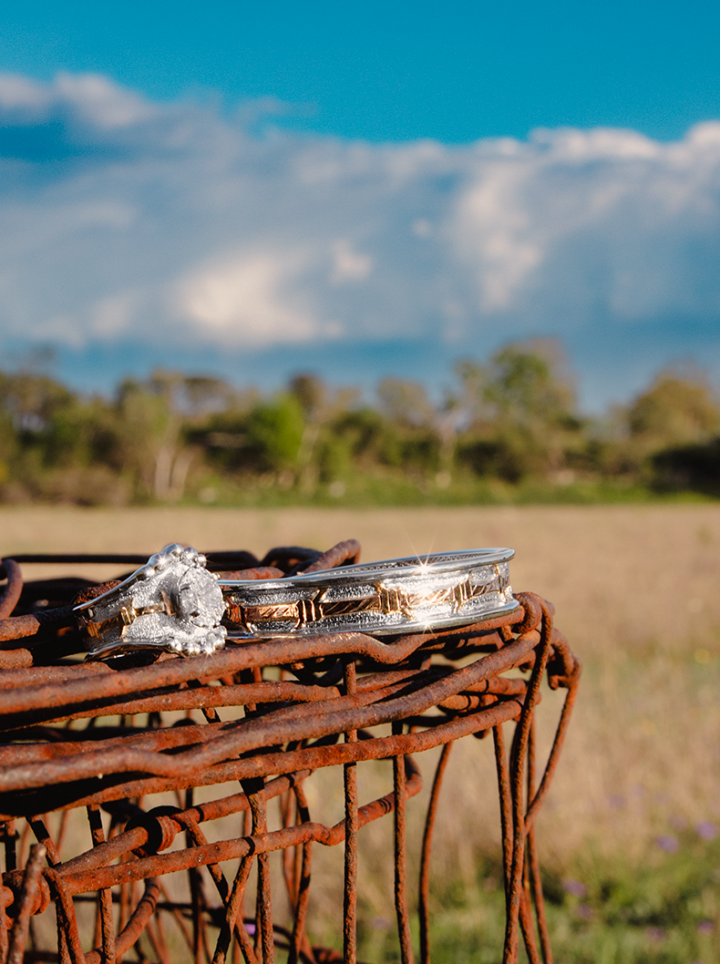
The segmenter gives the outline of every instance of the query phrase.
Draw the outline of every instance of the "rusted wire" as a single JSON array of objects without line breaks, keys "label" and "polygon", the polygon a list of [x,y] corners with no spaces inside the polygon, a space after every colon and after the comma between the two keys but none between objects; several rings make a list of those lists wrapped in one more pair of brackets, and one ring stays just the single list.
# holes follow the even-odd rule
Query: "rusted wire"
[{"label": "rusted wire", "polygon": [[[344,918],[343,929],[343,951],[346,964],[356,964],[357,956],[357,883],[358,861],[358,806],[357,765],[354,761],[344,765],[345,827],[344,898],[343,907]],[[348,696],[354,696],[357,691],[357,675],[354,661],[348,661],[345,667],[345,691]],[[345,742],[351,744],[357,742],[357,730],[353,729],[345,732]]]},{"label": "rusted wire", "polygon": [[443,748],[437,766],[427,811],[423,840],[419,886],[419,895],[418,908],[420,927],[420,958],[421,964],[429,964],[430,958],[430,939],[429,935],[430,915],[429,907],[430,885],[430,861],[433,832],[438,809],[440,790],[452,747],[452,743],[446,743]]},{"label": "rusted wire", "polygon": [[[85,649],[72,617],[73,598],[91,599],[109,585],[68,577],[24,583],[18,560],[4,560],[0,574],[6,581],[0,600],[0,830],[6,852],[0,898],[0,964],[19,963],[25,951],[32,917],[56,905],[58,947],[33,950],[34,958],[81,964],[110,964],[135,947],[139,961],[174,962],[162,923],[169,914],[194,961],[272,963],[276,947],[287,952],[289,964],[325,964],[358,960],[358,895],[364,883],[357,864],[363,826],[394,813],[394,894],[402,964],[413,962],[411,920],[416,909],[408,902],[406,809],[422,788],[421,774],[412,754],[442,747],[427,813],[421,854],[418,904],[421,964],[430,964],[432,838],[437,819],[452,819],[453,801],[439,798],[452,743],[466,735],[492,733],[499,791],[506,904],[504,964],[517,964],[521,933],[530,962],[552,963],[538,858],[535,823],[557,767],[577,693],[581,666],[553,622],[553,608],[532,593],[520,594],[518,611],[457,629],[378,639],[360,632],[233,643],[211,657],[126,656],[103,663],[79,659]],[[324,552],[296,547],[273,548],[261,559],[247,551],[208,553],[208,568],[234,578],[273,579],[357,562],[361,546],[349,539]],[[308,916],[313,846],[344,846],[343,955],[313,944]],[[312,820],[303,784],[326,766],[344,769],[344,817],[334,827]],[[552,689],[567,690],[549,759],[538,780],[534,720],[544,678]],[[364,760],[392,760],[392,788],[385,795],[362,806],[358,798],[357,769]],[[93,847],[66,856],[75,839],[51,836],[47,814],[85,811]],[[281,852],[291,919],[278,923],[281,910],[271,891],[270,860]],[[35,556],[22,562],[141,564],[142,556]],[[236,814],[249,816],[239,837],[201,829]],[[76,899],[96,901],[95,924],[86,934],[73,906]],[[173,900],[163,882],[170,873],[187,874],[187,900]],[[16,821],[32,829],[39,843],[18,855]],[[281,828],[268,829],[267,804],[281,798]],[[256,907],[246,917],[245,896],[253,869],[257,876]],[[217,800],[194,803],[194,787],[219,787]],[[170,791],[178,796],[178,807],[154,806],[153,796]],[[222,867],[234,859],[240,862],[230,885]],[[104,834],[101,810],[112,813],[112,832]],[[119,905],[118,934],[114,928],[113,899]],[[215,894],[206,893],[204,875],[209,875]],[[508,755],[505,728],[514,728]]]}]

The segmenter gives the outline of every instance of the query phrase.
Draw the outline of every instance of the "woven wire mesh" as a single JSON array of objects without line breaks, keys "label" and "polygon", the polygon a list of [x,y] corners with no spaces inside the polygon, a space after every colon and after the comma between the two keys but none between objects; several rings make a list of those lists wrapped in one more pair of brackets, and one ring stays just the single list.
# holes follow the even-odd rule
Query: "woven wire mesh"
[{"label": "woven wire mesh", "polygon": [[[379,639],[358,632],[229,644],[219,654],[182,659],[168,654],[130,654],[104,662],[86,660],[70,607],[109,586],[67,576],[24,583],[20,566],[29,562],[142,564],[144,556],[19,556],[2,564],[6,583],[0,606],[0,828],[5,854],[0,916],[0,961],[18,964],[22,960],[107,964],[132,954],[137,961],[168,964],[179,959],[171,939],[173,929],[187,961],[219,964],[226,961],[355,962],[358,954],[358,847],[363,827],[384,817],[393,822],[394,904],[401,961],[430,961],[430,860],[435,822],[453,818],[453,802],[440,793],[453,742],[466,737],[487,737],[492,745],[500,812],[506,916],[503,962],[517,962],[521,941],[530,961],[553,961],[544,910],[535,824],[555,771],[577,692],[581,666],[553,622],[553,607],[533,593],[518,593],[518,610],[462,628]],[[324,553],[295,547],[273,548],[262,560],[247,552],[207,553],[209,569],[238,578],[266,578],[270,570],[287,574],[342,565],[359,557],[359,545],[352,539]],[[318,846],[344,848],[343,914],[337,928],[338,952],[314,943],[309,915],[313,850]],[[406,815],[423,783],[413,755],[442,746],[429,798],[419,856],[419,881],[408,880]],[[327,767],[343,769],[344,818],[332,826],[313,820],[306,789],[315,774]],[[536,762],[535,718],[543,678],[554,690],[566,690],[551,752],[541,771]],[[369,803],[358,800],[358,765],[380,758],[392,764],[392,790]],[[291,919],[279,925],[270,861],[278,861]],[[73,812],[84,816],[92,846],[84,850],[63,833]],[[55,939],[42,941],[36,915],[56,914]],[[268,803],[279,797],[281,820],[278,829],[268,829]],[[413,949],[410,906],[417,906],[420,947]],[[169,882],[185,874],[187,899],[179,899]],[[199,787],[216,787],[214,799],[195,803]]]}]

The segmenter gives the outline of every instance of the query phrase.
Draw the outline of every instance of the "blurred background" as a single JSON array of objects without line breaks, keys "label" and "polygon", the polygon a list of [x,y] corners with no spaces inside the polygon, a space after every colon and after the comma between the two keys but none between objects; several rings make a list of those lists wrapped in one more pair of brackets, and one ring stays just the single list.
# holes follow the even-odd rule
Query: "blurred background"
[{"label": "blurred background", "polygon": [[[586,669],[567,751],[540,826],[553,940],[564,962],[720,962],[719,556],[720,526],[720,65],[716,49],[720,8],[707,2],[548,4],[322,2],[105,4],[8,1],[3,7],[0,46],[0,555],[38,551],[154,552],[167,542],[186,541],[203,550],[297,544],[325,548],[345,537],[361,539],[364,560],[484,545],[515,546],[513,584],[545,594]],[[502,914],[496,804],[484,796],[491,768],[488,745],[471,740],[453,752],[446,791],[459,816],[439,833],[434,888],[436,942],[448,961],[495,962]],[[363,941],[367,961],[393,960],[381,830],[366,836]],[[319,928],[331,925],[336,872],[328,863],[324,903],[314,909]],[[541,711],[550,734],[558,696],[547,691]]]}]

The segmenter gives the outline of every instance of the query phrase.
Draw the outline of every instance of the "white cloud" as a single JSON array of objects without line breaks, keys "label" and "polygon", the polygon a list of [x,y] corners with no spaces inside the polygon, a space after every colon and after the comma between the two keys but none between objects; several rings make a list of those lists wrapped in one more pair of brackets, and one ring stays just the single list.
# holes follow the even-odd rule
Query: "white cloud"
[{"label": "white cloud", "polygon": [[322,334],[325,327],[282,295],[283,286],[301,271],[305,258],[302,252],[272,252],[240,255],[230,261],[200,270],[196,275],[179,283],[177,293],[180,310],[210,337],[217,335],[227,343],[254,346],[310,340]]},{"label": "white cloud", "polygon": [[158,111],[144,99],[119,87],[102,75],[94,74],[75,75],[63,73],[58,75],[55,85],[58,103],[68,102],[72,104],[77,113],[78,118],[87,123],[96,125],[102,129],[121,128],[149,120],[156,116]]},{"label": "white cloud", "polygon": [[48,106],[51,97],[50,90],[47,85],[42,84],[24,76],[4,73],[0,73],[0,106],[4,111],[17,110],[38,114]]},{"label": "white cloud", "polygon": [[19,75],[0,73],[0,109],[23,113],[28,120],[47,116],[53,111],[62,112],[64,107],[69,107],[75,120],[102,129],[122,128],[157,117],[158,109],[141,97],[119,86],[100,74],[72,74],[63,72],[57,75],[54,84],[44,84]]},{"label": "white cloud", "polygon": [[93,307],[91,314],[91,329],[95,336],[102,338],[111,338],[121,336],[132,329],[132,317],[138,298],[137,293],[131,292],[121,294],[102,299]]},{"label": "white cloud", "polygon": [[332,274],[332,281],[337,284],[352,281],[363,281],[370,275],[373,265],[372,259],[368,255],[362,254],[354,250],[347,240],[339,240],[332,247],[334,266]]},{"label": "white cloud", "polygon": [[679,142],[664,144],[627,130],[541,130],[525,142],[503,137],[455,147],[431,142],[373,145],[271,130],[251,137],[262,105],[226,118],[214,107],[192,103],[154,104],[100,76],[63,74],[49,84],[0,74],[0,339],[51,338],[71,344],[121,340],[186,343],[190,362],[194,343],[254,348],[337,339],[377,341],[426,338],[472,346],[500,331],[507,338],[530,333],[568,335],[581,330],[601,332],[606,325],[649,325],[662,316],[693,317],[714,325],[720,307],[720,123],[698,124]]}]

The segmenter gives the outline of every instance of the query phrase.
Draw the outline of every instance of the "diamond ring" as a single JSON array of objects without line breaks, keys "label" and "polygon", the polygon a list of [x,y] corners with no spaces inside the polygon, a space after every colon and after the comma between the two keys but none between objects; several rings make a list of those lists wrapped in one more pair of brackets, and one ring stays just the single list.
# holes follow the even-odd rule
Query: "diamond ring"
[{"label": "diamond ring", "polygon": [[249,580],[222,579],[207,570],[205,557],[194,549],[175,544],[166,547],[116,587],[74,608],[91,656],[102,656],[126,650],[157,648],[185,655],[210,654],[223,647],[226,641],[350,632],[392,635],[465,625],[507,613],[517,608],[509,581],[509,561],[515,553],[512,549],[481,549],[343,566],[338,568],[275,579]]}]

